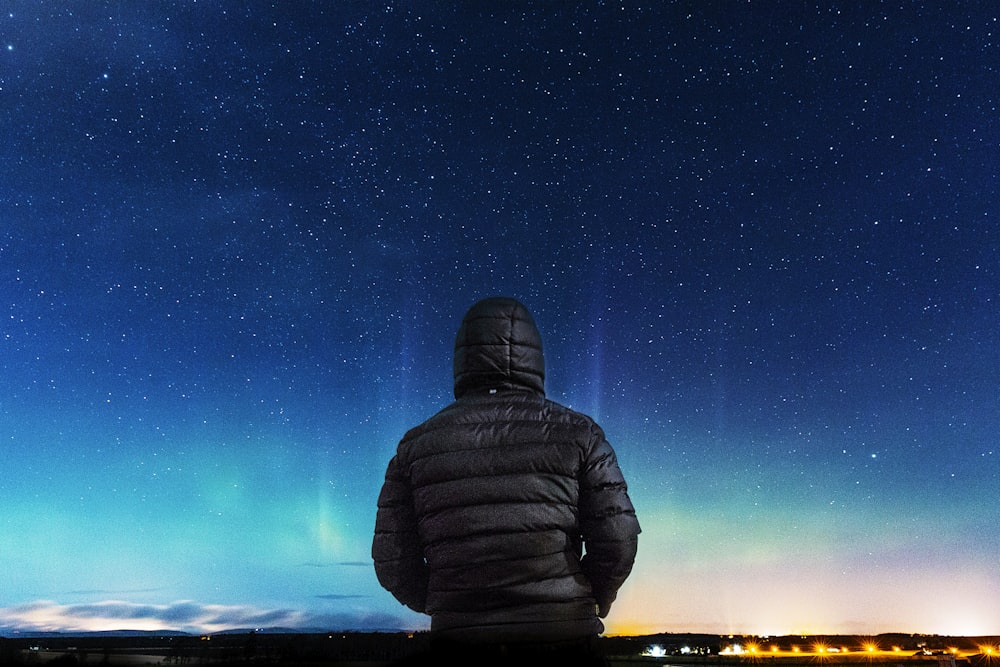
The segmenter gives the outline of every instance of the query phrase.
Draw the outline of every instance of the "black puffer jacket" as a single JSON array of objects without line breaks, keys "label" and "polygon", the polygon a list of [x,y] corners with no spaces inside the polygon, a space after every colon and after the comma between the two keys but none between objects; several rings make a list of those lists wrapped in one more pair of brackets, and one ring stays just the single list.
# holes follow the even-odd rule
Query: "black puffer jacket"
[{"label": "black puffer jacket", "polygon": [[604,616],[633,565],[639,527],[616,457],[599,426],[586,416],[545,399],[541,339],[528,310],[514,299],[492,298],[477,303],[466,314],[456,340],[454,373],[456,402],[406,434],[389,464],[379,502],[372,553],[379,582],[406,606],[432,616],[432,631],[466,641],[560,640],[596,635],[604,629],[597,616]]}]

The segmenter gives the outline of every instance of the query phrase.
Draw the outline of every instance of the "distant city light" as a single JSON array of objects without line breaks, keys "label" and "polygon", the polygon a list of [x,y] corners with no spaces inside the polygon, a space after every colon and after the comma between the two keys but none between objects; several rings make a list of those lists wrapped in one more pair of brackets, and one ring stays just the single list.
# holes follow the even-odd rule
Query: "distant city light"
[{"label": "distant city light", "polygon": [[[666,656],[666,649],[661,645],[650,645],[642,652],[642,656],[659,658]],[[682,648],[682,654],[684,651]]]}]

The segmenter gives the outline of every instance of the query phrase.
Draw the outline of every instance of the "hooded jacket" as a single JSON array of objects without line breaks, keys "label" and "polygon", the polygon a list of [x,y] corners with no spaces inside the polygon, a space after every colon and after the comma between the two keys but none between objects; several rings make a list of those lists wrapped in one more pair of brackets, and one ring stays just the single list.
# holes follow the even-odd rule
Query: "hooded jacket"
[{"label": "hooded jacket", "polygon": [[590,418],[544,398],[544,363],[541,339],[529,311],[515,299],[496,297],[476,303],[465,315],[456,337],[454,363],[455,402],[404,435],[388,467],[378,506],[372,553],[378,579],[403,605],[431,616],[431,631],[441,636],[472,642],[549,641],[595,636],[604,630],[601,622],[632,567],[640,529],[616,457],[601,428]]}]

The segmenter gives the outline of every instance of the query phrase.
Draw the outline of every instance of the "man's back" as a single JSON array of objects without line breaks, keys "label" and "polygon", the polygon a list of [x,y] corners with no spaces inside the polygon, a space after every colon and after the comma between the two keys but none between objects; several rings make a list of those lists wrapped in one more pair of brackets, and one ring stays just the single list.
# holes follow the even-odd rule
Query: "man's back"
[{"label": "man's back", "polygon": [[527,311],[516,300],[494,299],[475,305],[466,316],[456,342],[456,402],[406,434],[388,468],[380,500],[373,554],[380,582],[407,606],[431,615],[434,635],[466,642],[551,642],[596,636],[603,628],[597,614],[604,615],[631,568],[639,529],[614,452],[591,418],[544,399],[541,341]]}]

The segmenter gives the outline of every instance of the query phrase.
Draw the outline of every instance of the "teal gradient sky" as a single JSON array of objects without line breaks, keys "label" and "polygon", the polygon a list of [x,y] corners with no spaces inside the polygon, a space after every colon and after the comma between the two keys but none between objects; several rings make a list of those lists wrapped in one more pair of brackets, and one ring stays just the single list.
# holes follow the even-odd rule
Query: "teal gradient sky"
[{"label": "teal gradient sky", "polygon": [[609,632],[880,633],[1000,634],[1000,390],[1000,277],[997,11],[983,4],[602,3],[345,3],[15,2],[0,12],[0,344],[0,631],[278,627],[360,630],[427,627],[378,586],[369,557],[375,504],[385,467],[404,431],[450,402],[452,337],[465,308],[486,295],[515,295],[534,312],[546,349],[548,396],[597,417],[615,446],[644,530],[637,564],[607,622]]}]

